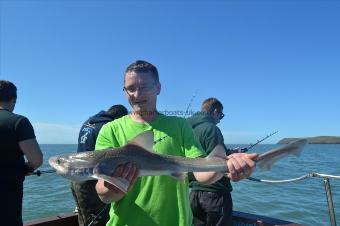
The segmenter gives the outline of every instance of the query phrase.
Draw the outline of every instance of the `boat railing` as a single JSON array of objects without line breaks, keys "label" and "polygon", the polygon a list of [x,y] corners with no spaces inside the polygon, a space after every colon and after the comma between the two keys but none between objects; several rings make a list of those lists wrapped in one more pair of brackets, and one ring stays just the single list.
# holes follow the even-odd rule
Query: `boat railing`
[{"label": "boat railing", "polygon": [[289,183],[304,180],[310,178],[322,178],[324,182],[324,186],[328,207],[330,220],[331,226],[336,226],[335,210],[334,209],[333,198],[332,194],[331,189],[330,179],[340,179],[340,176],[325,174],[318,173],[314,172],[301,176],[296,178],[295,178],[280,180],[267,180],[250,177],[248,179],[252,181],[260,182],[265,183]]},{"label": "boat railing", "polygon": [[[280,180],[267,180],[251,177],[247,178],[252,181],[264,183],[271,183],[275,184],[282,183],[288,183],[295,182],[311,178],[322,178],[324,182],[324,186],[328,207],[331,226],[336,226],[335,210],[334,209],[333,198],[331,188],[330,179],[340,179],[340,176],[325,174],[313,172],[302,176],[295,178]],[[41,174],[50,173],[55,173],[55,170],[47,170],[45,171],[39,171],[34,173],[35,175],[40,176]],[[263,222],[259,221],[254,224],[254,222],[247,224],[241,226],[250,225],[263,226],[268,225]],[[297,225],[295,224],[284,224],[287,225]],[[240,226],[240,223],[235,225]],[[244,220],[243,223],[245,223]]]}]

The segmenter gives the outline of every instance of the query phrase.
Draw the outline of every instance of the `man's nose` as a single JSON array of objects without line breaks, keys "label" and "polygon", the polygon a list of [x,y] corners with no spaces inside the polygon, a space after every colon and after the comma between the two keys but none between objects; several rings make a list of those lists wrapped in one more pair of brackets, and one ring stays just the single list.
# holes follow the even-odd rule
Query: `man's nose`
[{"label": "man's nose", "polygon": [[135,98],[137,98],[144,95],[144,92],[141,92],[140,88],[138,87],[134,93],[133,94]]}]

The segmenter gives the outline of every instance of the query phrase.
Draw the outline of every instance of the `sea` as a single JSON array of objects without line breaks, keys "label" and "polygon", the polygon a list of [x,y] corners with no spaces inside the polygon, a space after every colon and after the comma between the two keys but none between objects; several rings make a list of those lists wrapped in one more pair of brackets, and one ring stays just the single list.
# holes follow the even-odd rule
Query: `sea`
[{"label": "sea", "polygon": [[[243,180],[239,182],[232,182],[233,190],[232,194],[234,205],[234,210],[271,217],[311,226],[324,226],[331,225],[330,220],[323,178],[314,178],[314,177],[294,182],[274,184],[265,183],[248,180]],[[69,212],[75,210],[75,205],[69,188],[70,184],[68,180],[54,173],[46,173],[39,176],[34,175],[26,177],[24,184],[23,215],[23,221],[29,221],[35,219],[52,216],[61,213]],[[280,180],[296,178],[313,172],[331,175],[340,176],[340,144],[308,144],[304,150],[300,157],[290,156],[275,164],[271,171],[264,171],[259,168],[253,173],[252,177],[265,180]],[[40,146],[44,154],[44,163],[40,170],[50,170],[48,163],[48,157],[65,153],[75,152],[76,145],[59,145],[46,144]],[[331,191],[332,193],[336,220],[340,225],[340,179],[330,179]],[[262,153],[280,145],[260,144],[252,148],[251,152]],[[244,147],[244,145],[226,145],[230,147]]]}]

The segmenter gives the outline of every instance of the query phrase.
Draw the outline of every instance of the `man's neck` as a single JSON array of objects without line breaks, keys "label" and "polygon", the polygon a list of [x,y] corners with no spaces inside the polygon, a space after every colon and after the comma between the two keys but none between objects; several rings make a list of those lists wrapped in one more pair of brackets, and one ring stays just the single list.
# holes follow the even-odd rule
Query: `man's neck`
[{"label": "man's neck", "polygon": [[150,122],[154,120],[159,114],[157,111],[157,110],[153,111],[143,112],[139,112],[133,111],[130,115],[131,119],[135,120],[133,121],[142,122]]},{"label": "man's neck", "polygon": [[5,110],[12,112],[13,112],[13,111],[15,107],[16,99],[12,98],[14,99],[12,99],[9,101],[0,101],[0,109]]},{"label": "man's neck", "polygon": [[4,104],[0,104],[0,110],[4,110],[11,111],[12,113],[11,107],[8,105]]},{"label": "man's neck", "polygon": [[217,125],[218,123],[217,118],[216,120],[216,116],[215,116],[211,113],[210,112],[202,111],[202,113],[210,117],[214,124]]}]

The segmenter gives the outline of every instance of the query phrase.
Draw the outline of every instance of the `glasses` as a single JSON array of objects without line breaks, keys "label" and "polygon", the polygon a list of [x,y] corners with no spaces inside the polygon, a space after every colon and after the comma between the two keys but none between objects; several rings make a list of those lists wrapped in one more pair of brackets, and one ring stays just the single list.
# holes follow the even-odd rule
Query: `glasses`
[{"label": "glasses", "polygon": [[134,86],[134,85],[127,87],[123,87],[123,91],[127,92],[130,95],[134,94],[137,90],[141,93],[146,93],[151,92],[154,88],[155,84],[151,84],[153,85],[145,86]]},{"label": "glasses", "polygon": [[222,120],[224,117],[225,116],[223,112],[221,112],[219,118],[219,120]]}]

